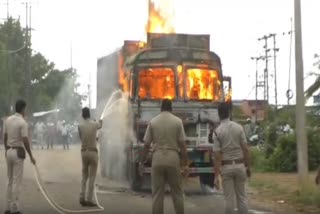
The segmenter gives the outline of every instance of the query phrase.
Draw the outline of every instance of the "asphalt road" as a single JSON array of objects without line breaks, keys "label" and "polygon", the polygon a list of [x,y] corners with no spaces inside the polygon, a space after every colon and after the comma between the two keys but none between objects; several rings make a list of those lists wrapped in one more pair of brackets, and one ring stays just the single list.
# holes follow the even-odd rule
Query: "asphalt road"
[{"label": "asphalt road", "polygon": [[[54,150],[35,150],[34,152],[40,172],[46,188],[54,200],[64,208],[76,210],[84,210],[78,203],[79,197],[81,173],[81,164],[79,148],[74,145],[68,152],[59,147]],[[98,176],[97,181],[99,187],[98,192],[98,196],[100,203],[106,210],[99,213],[125,214],[151,214],[151,194],[149,190],[137,193],[131,191],[123,184],[105,179]],[[27,158],[25,162],[24,178],[20,196],[21,207],[24,214],[53,214],[57,213],[44,198],[35,181],[33,167]],[[191,179],[187,182],[185,190],[186,194],[185,201],[185,206],[186,214],[207,214],[212,213],[219,214],[223,214],[224,202],[221,194],[217,193],[209,195],[203,195],[200,190],[199,184],[196,179]],[[3,213],[5,208],[6,172],[6,167],[3,148],[1,148],[0,153],[0,213]],[[165,201],[165,214],[174,214],[173,205],[169,193]],[[271,212],[259,211],[251,206],[250,213],[262,214],[267,213],[271,214]]]}]

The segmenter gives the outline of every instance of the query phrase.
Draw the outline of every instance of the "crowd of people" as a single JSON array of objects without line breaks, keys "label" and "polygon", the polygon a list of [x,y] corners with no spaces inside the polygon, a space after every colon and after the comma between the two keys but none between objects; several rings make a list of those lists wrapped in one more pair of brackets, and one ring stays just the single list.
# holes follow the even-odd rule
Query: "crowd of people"
[{"label": "crowd of people", "polygon": [[33,146],[36,146],[37,148],[46,149],[53,149],[54,145],[61,144],[63,145],[63,149],[69,150],[69,144],[74,141],[74,139],[75,135],[73,134],[76,130],[75,129],[76,125],[72,125],[67,123],[63,120],[59,120],[55,123],[51,121],[47,122],[46,122],[42,120],[38,120],[34,125],[32,131],[32,136],[33,136],[32,140]]},{"label": "crowd of people", "polygon": [[[38,119],[34,121],[28,121],[29,124],[28,129],[28,136],[30,140],[30,144],[33,149],[53,149],[57,146],[62,145],[63,149],[69,150],[69,144],[80,143],[79,137],[77,133],[78,132],[77,127],[78,126],[76,122],[72,123],[68,123],[64,120],[56,120],[58,121],[42,119]],[[8,117],[1,118],[0,131],[1,136],[3,136],[3,126],[4,122]],[[3,137],[0,140],[0,149],[3,145]]]}]

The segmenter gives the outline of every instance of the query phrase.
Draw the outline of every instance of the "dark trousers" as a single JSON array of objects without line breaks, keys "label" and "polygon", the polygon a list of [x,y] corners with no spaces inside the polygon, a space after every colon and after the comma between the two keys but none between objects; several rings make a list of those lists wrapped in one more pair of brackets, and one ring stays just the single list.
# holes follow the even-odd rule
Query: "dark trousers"
[{"label": "dark trousers", "polygon": [[54,137],[52,136],[48,136],[47,141],[47,148],[48,150],[50,146],[52,150],[53,149]]},{"label": "dark trousers", "polygon": [[69,147],[68,136],[66,135],[62,135],[63,148],[65,149],[69,149]]}]

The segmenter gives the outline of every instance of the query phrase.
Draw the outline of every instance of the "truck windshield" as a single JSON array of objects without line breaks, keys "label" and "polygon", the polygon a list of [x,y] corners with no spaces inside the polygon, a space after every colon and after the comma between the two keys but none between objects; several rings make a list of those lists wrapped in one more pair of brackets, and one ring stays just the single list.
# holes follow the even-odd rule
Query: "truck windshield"
[{"label": "truck windshield", "polygon": [[138,94],[141,99],[162,99],[166,98],[170,99],[174,99],[176,94],[175,87],[175,83],[174,72],[172,68],[148,68],[139,71],[139,77],[138,75],[139,85]]},{"label": "truck windshield", "polygon": [[208,69],[193,68],[187,70],[186,88],[186,92],[187,98],[195,100],[215,100],[219,99],[220,87],[220,82],[218,78],[219,76],[217,71]]}]

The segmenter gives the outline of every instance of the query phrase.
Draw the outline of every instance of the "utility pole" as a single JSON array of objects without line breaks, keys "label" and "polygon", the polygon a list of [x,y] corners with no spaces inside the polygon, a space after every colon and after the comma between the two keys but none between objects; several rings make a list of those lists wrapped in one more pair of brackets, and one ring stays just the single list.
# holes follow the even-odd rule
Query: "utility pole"
[{"label": "utility pole", "polygon": [[29,28],[28,19],[29,21],[28,12],[29,8],[28,6],[28,2],[24,3],[26,4],[26,96],[25,96],[28,102],[29,101],[30,103],[30,81],[29,76],[30,69],[29,71],[30,65],[30,58],[29,51],[30,45],[29,32]]},{"label": "utility pole", "polygon": [[293,93],[291,89],[291,67],[292,51],[292,40],[293,32],[293,28],[292,17],[290,20],[291,24],[291,28],[289,32],[287,33],[290,35],[290,39],[289,56],[289,66],[288,83],[288,89],[286,93],[287,100],[287,104],[289,107],[290,103],[290,99],[292,99],[293,95]]},{"label": "utility pole", "polygon": [[257,80],[259,80],[258,63],[259,60],[264,60],[264,57],[262,56],[258,57],[251,57],[251,59],[256,61],[256,65],[255,82],[255,123],[257,123],[258,119],[258,88],[260,87],[264,87],[264,83],[260,84],[262,83]]},{"label": "utility pole", "polygon": [[302,42],[301,11],[301,0],[294,0],[294,13],[295,17],[294,21],[295,25],[295,49],[296,71],[296,134],[297,144],[298,170],[300,186],[301,187],[308,182],[308,174],[309,170],[308,165],[308,151],[305,124],[305,109],[304,86],[304,74],[303,65],[302,46]]},{"label": "utility pole", "polygon": [[72,42],[71,40],[70,47],[70,63],[71,71],[73,71],[73,49]]},{"label": "utility pole", "polygon": [[278,106],[277,89],[277,70],[276,61],[277,53],[279,50],[279,48],[276,48],[276,34],[271,34],[271,35],[273,38],[273,44],[274,48],[273,46],[274,56],[274,77],[275,93],[275,110],[277,111]]},{"label": "utility pole", "polygon": [[89,76],[88,91],[88,95],[89,109],[91,109],[91,72],[89,72]]},{"label": "utility pole", "polygon": [[7,0],[7,4],[6,2],[7,6],[7,19],[9,19],[9,0]]},{"label": "utility pole", "polygon": [[263,47],[265,50],[265,63],[264,78],[264,100],[266,100],[268,104],[269,102],[269,80],[268,63],[268,57],[269,59],[268,52],[271,50],[269,49],[268,48],[268,39],[272,36],[268,35],[266,35],[258,39],[258,41],[264,40],[265,44]]},{"label": "utility pole", "polygon": [[[25,99],[31,104],[32,104],[32,102],[31,97],[32,99],[31,92],[31,55],[32,57],[31,48],[31,3],[27,2],[25,2],[26,10],[26,31],[25,36],[26,50],[25,61],[26,65],[25,76]],[[32,112],[32,106],[33,105],[29,105],[28,112]]]}]

